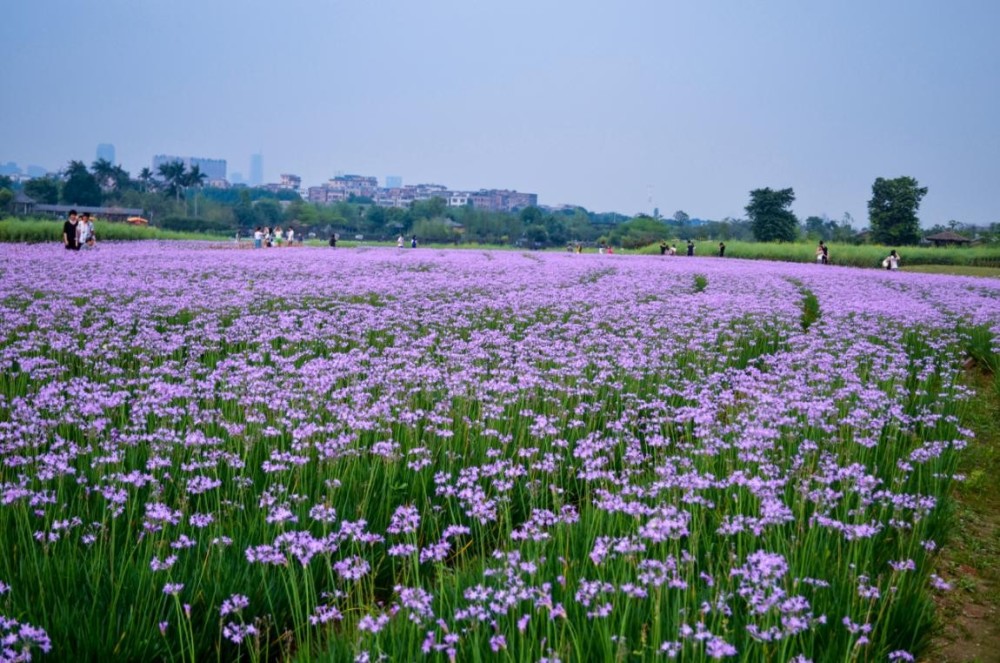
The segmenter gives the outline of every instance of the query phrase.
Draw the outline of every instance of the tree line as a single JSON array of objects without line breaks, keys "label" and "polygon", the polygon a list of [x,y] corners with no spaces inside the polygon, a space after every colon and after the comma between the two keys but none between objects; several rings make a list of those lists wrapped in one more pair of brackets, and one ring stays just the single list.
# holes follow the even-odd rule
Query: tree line
[{"label": "tree line", "polygon": [[[849,213],[836,220],[814,215],[800,221],[790,209],[796,197],[792,188],[750,190],[745,219],[700,220],[679,209],[671,218],[641,213],[633,216],[592,212],[578,206],[553,211],[532,207],[513,212],[494,212],[467,207],[450,207],[440,198],[414,202],[408,209],[376,207],[370,199],[354,198],[330,205],[310,204],[293,191],[250,187],[219,188],[206,186],[206,176],[195,166],[188,168],[180,161],[160,165],[155,172],[144,167],[135,178],[120,166],[100,158],[88,168],[82,161],[71,161],[58,176],[31,179],[23,184],[24,193],[40,203],[82,205],[111,205],[144,209],[156,225],[167,229],[221,234],[250,233],[258,226],[294,226],[299,235],[326,238],[333,234],[376,240],[390,240],[401,234],[432,242],[472,242],[541,248],[577,243],[608,243],[629,248],[647,246],[665,239],[774,241],[821,240],[843,243],[866,241],[895,245],[916,244],[922,237],[917,211],[928,190],[911,177],[876,178],[868,205],[869,237],[859,233]],[[998,223],[987,227],[967,226],[951,220],[947,229],[993,239],[1000,236]],[[8,177],[0,177],[0,213],[9,207],[15,186]]]}]

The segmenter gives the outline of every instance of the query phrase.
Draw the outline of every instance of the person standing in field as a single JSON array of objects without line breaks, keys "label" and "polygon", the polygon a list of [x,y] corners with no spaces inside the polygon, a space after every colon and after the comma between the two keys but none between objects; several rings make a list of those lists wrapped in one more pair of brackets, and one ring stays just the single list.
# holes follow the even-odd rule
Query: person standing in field
[{"label": "person standing in field", "polygon": [[261,226],[257,226],[253,234],[253,245],[254,249],[258,249],[262,248],[263,244],[263,240],[264,234]]},{"label": "person standing in field", "polygon": [[724,257],[726,246],[724,242],[720,242],[719,245],[719,257]]},{"label": "person standing in field", "polygon": [[417,236],[414,234],[411,239],[411,248],[417,248]]},{"label": "person standing in field", "polygon": [[401,233],[397,238],[396,243],[397,249],[402,249],[404,246],[404,238]]},{"label": "person standing in field", "polygon": [[687,243],[687,256],[694,256],[695,246],[692,240],[689,239]]},{"label": "person standing in field", "polygon": [[70,250],[79,250],[80,246],[79,241],[79,233],[77,211],[73,209],[69,212],[67,220],[64,224],[63,231],[63,241],[65,249]]},{"label": "person standing in field", "polygon": [[890,253],[883,261],[883,265],[887,270],[894,271],[899,269],[900,256],[894,248]]},{"label": "person standing in field", "polygon": [[289,247],[292,247],[294,244],[294,231],[290,226],[287,231],[287,242]]},{"label": "person standing in field", "polygon": [[668,255],[672,256],[676,256],[677,252],[677,248],[676,245],[671,245],[668,251]]},{"label": "person standing in field", "polygon": [[661,256],[666,255],[668,249],[668,245],[665,241],[661,241],[659,245],[660,254]]},{"label": "person standing in field", "polygon": [[829,264],[829,250],[827,245],[821,241],[820,246],[822,250],[822,258],[821,262],[825,265]]},{"label": "person standing in field", "polygon": [[337,240],[337,235],[336,233],[332,233],[329,239],[329,246],[332,248],[336,248]]},{"label": "person standing in field", "polygon": [[81,246],[84,246],[88,248],[96,248],[96,233],[93,219],[89,211],[82,214],[82,219],[80,222],[82,239],[81,240]]}]

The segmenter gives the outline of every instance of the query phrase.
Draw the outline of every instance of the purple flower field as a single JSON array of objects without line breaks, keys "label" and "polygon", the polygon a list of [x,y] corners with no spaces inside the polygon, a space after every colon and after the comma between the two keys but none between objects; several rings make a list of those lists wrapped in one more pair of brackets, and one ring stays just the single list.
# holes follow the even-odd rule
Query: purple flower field
[{"label": "purple flower field", "polygon": [[997,353],[1000,336],[1000,281],[757,261],[639,256],[385,249],[237,251],[180,243],[132,243],[75,255],[50,246],[0,246],[0,660],[582,661],[603,660],[906,661],[926,652],[935,597],[949,582],[933,574],[933,559],[949,523],[945,500],[970,434],[960,419],[970,392],[959,380],[970,344]]}]

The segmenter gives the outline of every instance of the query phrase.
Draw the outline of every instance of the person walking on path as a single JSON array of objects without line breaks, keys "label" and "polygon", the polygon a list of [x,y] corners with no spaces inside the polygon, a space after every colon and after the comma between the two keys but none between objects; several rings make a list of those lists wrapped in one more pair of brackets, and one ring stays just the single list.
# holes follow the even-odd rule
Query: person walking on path
[{"label": "person walking on path", "polygon": [[80,246],[79,239],[80,239],[77,214],[77,210],[73,209],[69,212],[67,220],[64,224],[63,231],[63,241],[65,249],[70,250],[79,250]]}]

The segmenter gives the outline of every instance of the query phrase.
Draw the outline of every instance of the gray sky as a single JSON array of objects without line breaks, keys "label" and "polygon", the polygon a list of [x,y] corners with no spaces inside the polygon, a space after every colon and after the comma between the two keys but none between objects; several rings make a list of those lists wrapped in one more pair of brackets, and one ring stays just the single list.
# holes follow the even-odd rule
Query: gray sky
[{"label": "gray sky", "polygon": [[923,224],[1000,222],[997,193],[1000,188],[1000,1],[848,0],[817,2],[799,0],[567,1],[388,0],[384,1],[35,0],[4,3],[0,25],[0,160],[62,168],[70,158],[93,162],[98,142],[114,143],[118,160],[135,175],[157,153],[226,158],[229,171],[248,175],[250,153],[262,151],[267,182],[284,172],[298,173],[308,187],[339,173],[403,176],[404,183],[436,182],[456,189],[509,188],[537,193],[542,204],[576,203],[595,211],[687,213],[705,218],[742,216],[751,188],[795,188],[797,215],[852,213],[858,226],[867,224],[866,205],[874,178],[911,175],[930,190],[919,213]]}]

